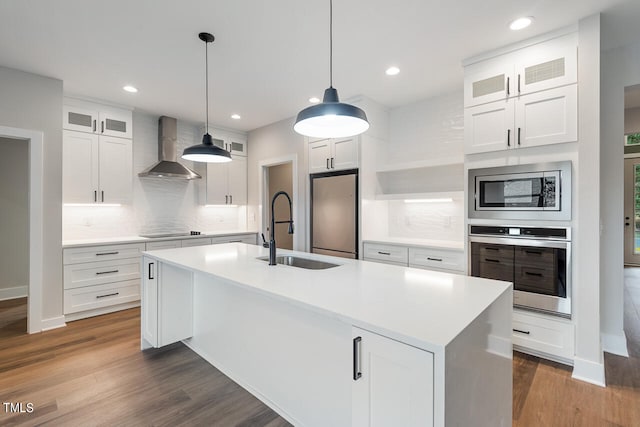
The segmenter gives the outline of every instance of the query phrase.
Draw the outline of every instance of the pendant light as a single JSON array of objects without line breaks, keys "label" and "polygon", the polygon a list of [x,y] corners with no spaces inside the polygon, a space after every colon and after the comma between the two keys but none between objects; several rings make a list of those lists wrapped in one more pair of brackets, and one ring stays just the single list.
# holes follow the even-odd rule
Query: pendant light
[{"label": "pendant light", "polygon": [[208,77],[208,44],[213,42],[215,39],[213,35],[209,33],[199,33],[199,39],[205,42],[205,52],[206,70],[205,75],[206,97],[206,130],[201,144],[191,146],[185,149],[182,155],[183,159],[197,162],[218,163],[228,162],[232,160],[230,153],[224,149],[214,145],[209,130]]},{"label": "pendant light", "polygon": [[344,137],[357,135],[363,133],[370,127],[365,112],[361,109],[352,105],[339,102],[338,92],[333,86],[333,37],[332,0],[330,0],[330,87],[326,89],[324,93],[323,102],[306,108],[298,113],[294,129],[296,132],[306,136],[323,138],[336,137]]}]

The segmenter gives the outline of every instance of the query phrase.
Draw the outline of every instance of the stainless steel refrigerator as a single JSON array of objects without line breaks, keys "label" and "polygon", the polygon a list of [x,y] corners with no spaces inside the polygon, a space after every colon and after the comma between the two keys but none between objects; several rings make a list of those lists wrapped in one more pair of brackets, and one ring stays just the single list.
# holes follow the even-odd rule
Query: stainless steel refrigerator
[{"label": "stainless steel refrigerator", "polygon": [[329,174],[317,174],[311,176],[311,252],[353,259],[358,259],[358,178],[357,171],[348,171]]}]

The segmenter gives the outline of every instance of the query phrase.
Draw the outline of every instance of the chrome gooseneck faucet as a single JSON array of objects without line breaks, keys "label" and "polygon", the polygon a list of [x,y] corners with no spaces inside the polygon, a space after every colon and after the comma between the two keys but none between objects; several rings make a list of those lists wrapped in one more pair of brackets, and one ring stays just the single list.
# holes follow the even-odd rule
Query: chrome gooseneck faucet
[{"label": "chrome gooseneck faucet", "polygon": [[[278,191],[273,197],[271,203],[271,226],[270,230],[269,253],[269,265],[276,265],[276,254],[275,229],[275,224],[280,223],[289,223],[288,234],[293,234],[294,230],[292,216],[292,202],[290,197],[287,193],[283,191]],[[289,209],[290,213],[289,220],[283,221],[275,221],[274,215],[274,211],[275,201],[280,195],[284,195],[287,199],[289,204]]]}]

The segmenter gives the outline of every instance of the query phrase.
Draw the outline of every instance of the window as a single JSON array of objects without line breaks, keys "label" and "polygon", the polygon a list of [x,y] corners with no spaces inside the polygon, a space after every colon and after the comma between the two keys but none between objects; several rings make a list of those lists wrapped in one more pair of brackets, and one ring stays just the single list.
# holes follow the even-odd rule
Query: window
[{"label": "window", "polygon": [[633,133],[635,134],[631,134],[625,135],[625,145],[640,145],[640,133]]}]

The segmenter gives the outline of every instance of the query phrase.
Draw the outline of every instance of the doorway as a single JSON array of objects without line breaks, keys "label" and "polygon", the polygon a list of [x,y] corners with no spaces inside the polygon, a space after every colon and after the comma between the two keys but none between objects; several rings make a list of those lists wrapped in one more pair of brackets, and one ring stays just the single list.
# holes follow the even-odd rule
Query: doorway
[{"label": "doorway", "polygon": [[[271,234],[270,226],[271,222],[271,202],[274,195],[279,191],[284,191],[293,198],[293,167],[292,162],[288,162],[266,167],[265,178],[265,182],[267,191],[265,199],[266,223],[266,227],[262,227],[269,233],[267,239]],[[275,239],[277,248],[288,249],[293,249],[293,235],[288,233],[288,224],[282,223],[280,224],[275,224]],[[290,214],[288,200],[284,197],[280,197],[275,200],[274,209],[274,215],[276,220],[287,220]]]},{"label": "doorway", "polygon": [[[40,332],[47,327],[43,326],[42,315],[43,249],[43,144],[44,136],[42,132],[4,126],[0,126],[0,139],[4,143],[20,145],[20,151],[25,149],[27,153],[26,162],[22,162],[22,169],[27,176],[21,178],[26,185],[26,189],[21,190],[27,199],[27,208],[25,218],[27,224],[27,257],[25,261],[27,266],[27,322],[27,333],[33,333]],[[8,180],[10,193],[14,193],[13,184],[19,185],[18,180],[12,176]],[[8,209],[9,202],[2,198],[0,202],[0,209]],[[22,285],[12,284],[8,287],[21,289]],[[57,327],[57,323],[47,324],[48,327]],[[6,292],[19,292],[15,290]],[[11,242],[7,238],[3,240]]]},{"label": "doorway", "polygon": [[624,104],[624,181],[624,215],[625,219],[624,238],[624,265],[640,266],[640,85],[625,87]]}]

